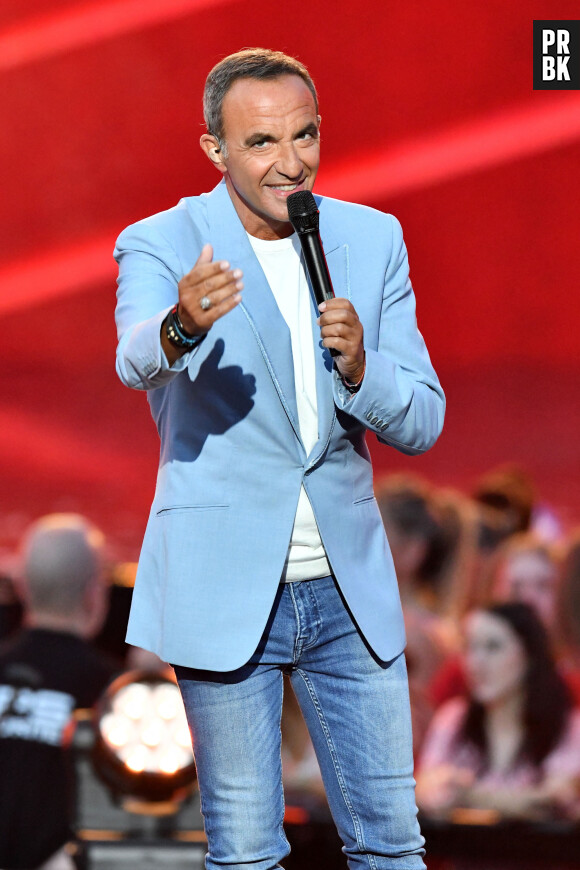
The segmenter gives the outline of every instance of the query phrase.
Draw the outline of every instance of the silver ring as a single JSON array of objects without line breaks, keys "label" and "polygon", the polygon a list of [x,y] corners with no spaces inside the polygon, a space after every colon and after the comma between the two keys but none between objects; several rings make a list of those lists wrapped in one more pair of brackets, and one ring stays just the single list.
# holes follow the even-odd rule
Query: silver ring
[{"label": "silver ring", "polygon": [[212,302],[210,298],[206,295],[204,295],[200,300],[200,307],[205,311],[209,310],[212,306]]}]

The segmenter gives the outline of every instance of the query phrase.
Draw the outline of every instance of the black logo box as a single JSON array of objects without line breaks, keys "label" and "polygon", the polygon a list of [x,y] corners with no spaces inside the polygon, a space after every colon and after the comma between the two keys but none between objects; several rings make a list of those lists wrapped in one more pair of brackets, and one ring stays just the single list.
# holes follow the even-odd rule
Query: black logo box
[{"label": "black logo box", "polygon": [[[580,20],[533,20],[533,90],[580,90]],[[568,57],[567,63],[559,69],[566,68],[571,80],[558,79],[558,30],[565,31],[569,34],[569,40],[567,46],[570,55],[559,55],[563,58]],[[553,79],[544,80],[543,76],[544,70],[544,54],[554,58],[556,75]],[[545,53],[543,34],[545,30],[553,31],[556,37],[554,41],[546,47]]]}]

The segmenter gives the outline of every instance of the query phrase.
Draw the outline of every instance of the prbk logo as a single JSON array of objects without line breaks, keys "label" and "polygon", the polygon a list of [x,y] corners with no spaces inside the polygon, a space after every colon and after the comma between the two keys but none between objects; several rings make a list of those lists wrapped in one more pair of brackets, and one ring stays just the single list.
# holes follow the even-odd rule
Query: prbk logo
[{"label": "prbk logo", "polygon": [[580,21],[541,21],[533,20],[533,88],[537,90],[567,90],[580,89]]}]

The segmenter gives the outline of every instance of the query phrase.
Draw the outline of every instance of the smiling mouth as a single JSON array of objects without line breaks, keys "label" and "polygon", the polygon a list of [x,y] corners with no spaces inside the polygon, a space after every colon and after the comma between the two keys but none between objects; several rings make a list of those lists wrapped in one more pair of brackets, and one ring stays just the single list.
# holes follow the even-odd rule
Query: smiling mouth
[{"label": "smiling mouth", "polygon": [[288,184],[272,185],[268,185],[270,189],[278,191],[285,193],[290,193],[294,191],[302,185],[304,181],[304,178],[299,182]]}]

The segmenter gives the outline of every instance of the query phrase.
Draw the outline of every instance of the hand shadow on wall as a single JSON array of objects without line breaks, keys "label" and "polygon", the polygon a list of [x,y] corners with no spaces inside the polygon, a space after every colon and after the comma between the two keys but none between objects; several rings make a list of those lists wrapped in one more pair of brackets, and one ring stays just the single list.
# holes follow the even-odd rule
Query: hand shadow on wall
[{"label": "hand shadow on wall", "polygon": [[175,382],[176,391],[170,400],[179,406],[178,423],[169,447],[169,455],[164,457],[164,461],[175,460],[193,462],[198,458],[209,435],[221,435],[248,415],[255,404],[253,398],[256,392],[256,380],[254,374],[245,374],[239,365],[219,367],[225,348],[224,339],[218,339],[193,379],[187,368]]}]

